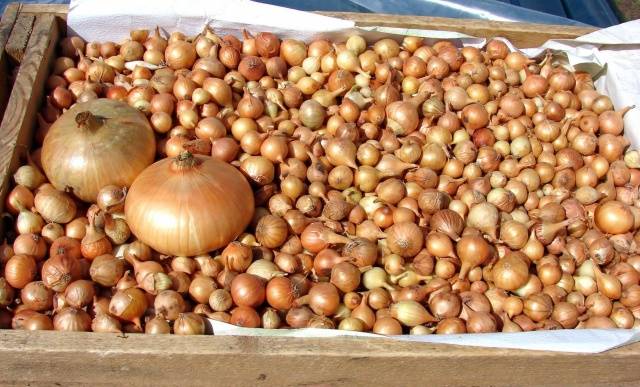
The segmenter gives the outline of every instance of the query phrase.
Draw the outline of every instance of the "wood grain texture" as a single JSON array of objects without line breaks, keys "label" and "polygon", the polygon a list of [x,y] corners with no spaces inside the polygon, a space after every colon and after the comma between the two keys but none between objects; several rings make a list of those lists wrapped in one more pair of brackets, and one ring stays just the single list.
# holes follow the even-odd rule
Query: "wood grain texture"
[{"label": "wood grain texture", "polygon": [[10,58],[12,58],[15,63],[18,64],[22,61],[33,27],[35,20],[35,16],[22,13],[20,13],[14,25],[10,36],[6,46],[6,51]]},{"label": "wood grain texture", "polygon": [[154,385],[253,385],[257,386],[288,385],[455,385],[608,385],[640,385],[640,343],[597,355],[563,354],[544,352],[474,348],[398,342],[382,339],[343,338],[339,339],[313,339],[196,336],[164,336],[128,335],[126,339],[113,334],[46,332],[0,331],[0,373],[2,381],[9,384],[38,383],[69,385],[81,384]]},{"label": "wood grain texture", "polygon": [[5,50],[6,45],[9,39],[10,35],[19,13],[19,4],[14,3],[7,5],[0,21],[0,117],[3,116],[12,85],[10,73],[13,69],[8,60]]},{"label": "wood grain texture", "polygon": [[57,16],[62,16],[66,17],[68,13],[69,9],[69,4],[38,4],[26,3],[22,5],[21,12],[28,13],[38,14],[45,13],[49,13],[54,14]]},{"label": "wood grain texture", "polygon": [[484,20],[457,19],[434,17],[379,14],[352,13],[346,12],[318,12],[324,15],[354,20],[358,26],[379,26],[436,30],[455,31],[478,37],[490,38],[498,36],[507,38],[516,46],[522,48],[536,47],[550,39],[572,39],[597,30],[597,28],[510,22],[504,22]]},{"label": "wood grain texture", "polygon": [[3,50],[9,38],[11,31],[16,20],[18,16],[20,8],[20,4],[12,3],[7,5],[2,16],[0,20],[0,46]]},{"label": "wood grain texture", "polygon": [[19,158],[30,145],[33,135],[33,127],[36,120],[36,114],[42,100],[45,82],[53,56],[59,33],[55,15],[50,14],[42,14],[37,18],[31,35],[8,102],[6,112],[0,125],[0,201],[4,202],[12,172],[18,167]]}]

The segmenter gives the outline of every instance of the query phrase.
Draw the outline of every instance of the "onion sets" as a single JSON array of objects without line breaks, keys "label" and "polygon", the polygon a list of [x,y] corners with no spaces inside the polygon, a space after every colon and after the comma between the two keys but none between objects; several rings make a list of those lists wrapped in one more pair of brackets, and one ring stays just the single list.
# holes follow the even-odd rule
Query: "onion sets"
[{"label": "onion sets", "polygon": [[389,335],[512,332],[552,329],[637,327],[640,316],[640,200],[640,156],[623,137],[625,106],[615,110],[610,99],[595,90],[589,74],[572,72],[547,60],[537,63],[494,39],[482,50],[440,41],[431,46],[419,37],[371,42],[354,35],[345,42],[283,40],[270,32],[243,33],[243,40],[206,30],[195,38],[137,30],[124,43],[64,41],[47,82],[47,97],[39,116],[34,150],[16,172],[5,201],[5,217],[13,221],[0,248],[0,309],[6,316],[2,328],[193,335],[205,333],[207,318],[247,327],[340,329]]}]

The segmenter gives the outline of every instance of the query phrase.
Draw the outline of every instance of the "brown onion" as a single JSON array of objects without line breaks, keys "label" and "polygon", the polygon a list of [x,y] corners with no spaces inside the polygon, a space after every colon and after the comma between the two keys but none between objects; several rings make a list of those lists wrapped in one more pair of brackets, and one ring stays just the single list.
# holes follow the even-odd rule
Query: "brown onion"
[{"label": "brown onion", "polygon": [[70,307],[66,307],[56,313],[53,319],[53,329],[61,331],[90,331],[92,322],[91,318],[88,313],[83,310]]},{"label": "brown onion", "polygon": [[[137,175],[152,162],[155,145],[153,132],[144,115],[122,102],[103,99],[77,104],[66,112],[50,129],[43,145],[42,160],[45,172],[50,181],[59,189],[72,189],[73,194],[84,200],[91,202],[95,201],[99,190],[106,185],[129,186]],[[88,179],[90,170],[93,177]],[[101,144],[96,149],[95,144]],[[105,168],[107,164],[112,168]],[[78,125],[82,128],[79,132]]]},{"label": "brown onion", "polygon": [[[202,156],[183,155],[175,160],[166,159],[155,164],[138,177],[127,195],[125,209],[128,223],[133,233],[156,250],[177,255],[197,255],[222,246],[238,235],[250,219],[253,208],[253,197],[246,182],[237,171],[227,164]],[[184,206],[176,203],[176,187],[184,187],[184,199],[189,201],[188,208],[204,221],[206,220],[207,227],[183,228],[184,234],[177,235],[172,227],[178,227],[179,223],[151,222],[153,230],[146,227],[151,213],[166,219],[166,212],[168,208],[180,209],[180,214],[173,213],[174,220],[185,215]],[[225,179],[226,184],[222,184],[225,188],[234,187],[238,190],[236,195],[231,195],[225,190],[224,195],[226,204],[220,204],[225,207],[229,206],[228,198],[232,197],[239,202],[235,209],[234,219],[225,219],[216,214],[216,218],[222,221],[218,223],[209,222],[209,216],[202,209],[211,208],[210,204],[214,197],[223,193],[220,189],[221,179]],[[194,202],[195,197],[189,193],[190,188],[201,192],[208,191],[210,196],[203,198],[207,203],[206,207],[203,203],[198,204]],[[163,223],[166,227],[167,237],[160,237],[156,228]],[[151,199],[149,195],[154,195],[156,199]],[[190,216],[190,225],[194,221]],[[197,234],[192,230],[201,230]],[[162,181],[162,185],[157,184]]]}]

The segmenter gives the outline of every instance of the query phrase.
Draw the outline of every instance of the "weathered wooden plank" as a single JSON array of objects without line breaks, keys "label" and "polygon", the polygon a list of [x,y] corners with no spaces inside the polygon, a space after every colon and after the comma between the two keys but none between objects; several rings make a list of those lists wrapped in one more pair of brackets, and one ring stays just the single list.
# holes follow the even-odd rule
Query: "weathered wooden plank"
[{"label": "weathered wooden plank", "polygon": [[69,9],[69,4],[36,4],[30,3],[28,4],[22,4],[22,12],[29,13],[46,13],[55,14],[58,16],[67,16]]},{"label": "weathered wooden plank", "polygon": [[3,50],[9,38],[11,31],[16,20],[17,19],[20,7],[20,4],[12,3],[7,5],[2,16],[0,20],[0,46]]},{"label": "weathered wooden plank", "polygon": [[51,14],[42,14],[37,18],[31,35],[7,105],[6,113],[3,118],[0,127],[0,201],[4,201],[12,171],[16,169],[19,162],[19,157],[30,145],[33,134],[33,128],[36,118],[36,114],[42,100],[46,78],[48,74],[59,32],[55,16]]},{"label": "weathered wooden plank", "polygon": [[35,15],[28,15],[21,12],[18,17],[14,25],[10,36],[6,46],[6,51],[16,64],[22,61],[33,27],[35,19]]},{"label": "weathered wooden plank", "polygon": [[526,23],[492,21],[486,20],[457,19],[434,17],[379,14],[350,13],[345,12],[319,12],[324,15],[353,20],[360,26],[380,26],[451,31],[459,32],[474,36],[489,38],[499,36],[507,38],[520,48],[536,47],[550,39],[571,39],[595,31],[597,28]]},{"label": "weathered wooden plank", "polygon": [[29,382],[68,385],[74,384],[161,385],[342,385],[560,385],[564,386],[591,385],[640,385],[640,343],[601,354],[588,355],[448,346],[400,342],[382,339],[363,339],[359,338],[323,339],[193,336],[164,336],[132,335],[122,338],[114,334],[54,332],[0,331],[0,373],[3,383],[23,384]]},{"label": "weathered wooden plank", "polygon": [[15,3],[7,5],[0,21],[0,118],[4,113],[7,101],[8,100],[11,88],[11,82],[10,75],[11,67],[7,59],[5,48],[14,25],[18,16],[20,5]]}]

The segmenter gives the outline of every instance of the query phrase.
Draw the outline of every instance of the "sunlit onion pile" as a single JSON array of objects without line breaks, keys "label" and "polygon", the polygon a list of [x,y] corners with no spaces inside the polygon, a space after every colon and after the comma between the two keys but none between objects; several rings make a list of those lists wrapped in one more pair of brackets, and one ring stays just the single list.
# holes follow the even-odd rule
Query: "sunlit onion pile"
[{"label": "sunlit onion pile", "polygon": [[[222,37],[209,30],[192,39],[176,32],[166,39],[157,32],[138,30],[125,43],[86,43],[78,38],[63,39],[46,86],[47,92],[29,161],[17,170],[5,207],[7,241],[1,246],[0,327],[14,329],[203,334],[205,317],[245,327],[284,328],[310,327],[393,334],[510,332],[571,328],[633,328],[640,317],[640,256],[638,252],[640,157],[622,136],[624,108],[615,112],[611,100],[595,91],[590,74],[567,71],[550,55],[533,61],[494,39],[481,50],[441,41],[429,46],[422,38],[382,39],[369,46],[362,37],[352,36],[345,42],[281,40],[269,32]],[[147,155],[153,146],[157,163],[141,172],[127,166],[151,164]],[[128,139],[116,134],[115,116],[126,122]],[[117,109],[100,98],[122,101],[143,113],[118,105]],[[87,115],[88,106],[101,106]]]}]

